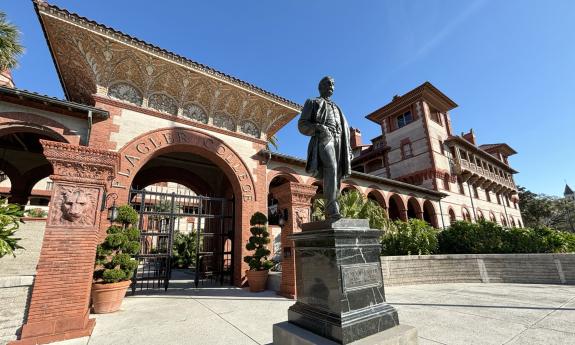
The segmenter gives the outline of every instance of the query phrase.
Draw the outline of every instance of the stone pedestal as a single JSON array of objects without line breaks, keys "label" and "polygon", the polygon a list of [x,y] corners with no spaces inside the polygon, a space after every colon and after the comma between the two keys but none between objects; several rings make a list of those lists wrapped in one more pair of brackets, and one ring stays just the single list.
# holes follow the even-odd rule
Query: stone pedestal
[{"label": "stone pedestal", "polygon": [[302,233],[292,234],[289,238],[293,240],[295,245],[297,302],[288,311],[289,322],[323,337],[341,344],[348,344],[399,325],[397,311],[385,302],[385,298],[380,258],[379,230],[371,230],[367,220],[341,219],[335,222],[325,221],[302,224]]}]

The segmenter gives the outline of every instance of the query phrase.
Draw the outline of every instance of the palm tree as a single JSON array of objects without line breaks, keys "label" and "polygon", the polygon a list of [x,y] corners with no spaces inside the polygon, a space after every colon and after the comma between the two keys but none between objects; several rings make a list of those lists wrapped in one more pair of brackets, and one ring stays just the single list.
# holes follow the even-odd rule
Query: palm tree
[{"label": "palm tree", "polygon": [[[386,230],[393,226],[393,223],[389,220],[385,211],[381,206],[372,200],[366,198],[358,191],[353,190],[339,195],[338,200],[342,217],[356,219],[368,219],[371,229],[377,229]],[[312,218],[316,220],[321,220],[325,219],[325,199],[321,198],[314,199],[313,207]]]},{"label": "palm tree", "polygon": [[18,63],[17,57],[23,53],[24,49],[20,42],[20,33],[15,25],[7,21],[6,14],[0,10],[0,72],[16,67]]},{"label": "palm tree", "polygon": [[278,136],[273,135],[272,136],[268,138],[265,149],[268,151],[271,151],[271,146],[273,146],[275,150],[277,150],[279,141],[277,137]]}]

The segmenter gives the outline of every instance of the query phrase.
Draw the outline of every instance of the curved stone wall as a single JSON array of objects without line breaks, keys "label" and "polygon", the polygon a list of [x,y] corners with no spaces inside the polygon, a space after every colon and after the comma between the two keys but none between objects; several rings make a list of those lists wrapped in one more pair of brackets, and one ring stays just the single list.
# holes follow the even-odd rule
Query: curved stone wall
[{"label": "curved stone wall", "polygon": [[381,257],[385,286],[424,284],[449,283],[515,283],[538,284],[575,284],[575,254],[463,254],[461,255],[433,255],[411,256],[385,256]]}]

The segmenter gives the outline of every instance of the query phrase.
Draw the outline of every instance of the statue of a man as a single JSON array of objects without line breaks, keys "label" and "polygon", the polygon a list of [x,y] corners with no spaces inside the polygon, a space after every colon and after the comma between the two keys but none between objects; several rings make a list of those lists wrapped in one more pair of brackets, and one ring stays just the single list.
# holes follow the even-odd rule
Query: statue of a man
[{"label": "statue of a man", "polygon": [[308,148],[306,171],[316,178],[323,179],[323,193],[326,200],[325,210],[327,219],[334,220],[341,218],[340,209],[337,200],[342,179],[350,175],[352,154],[351,152],[348,123],[340,108],[330,99],[334,91],[334,79],[327,76],[320,81],[319,88],[320,97],[306,100],[298,124],[299,131],[303,134],[311,137]]}]

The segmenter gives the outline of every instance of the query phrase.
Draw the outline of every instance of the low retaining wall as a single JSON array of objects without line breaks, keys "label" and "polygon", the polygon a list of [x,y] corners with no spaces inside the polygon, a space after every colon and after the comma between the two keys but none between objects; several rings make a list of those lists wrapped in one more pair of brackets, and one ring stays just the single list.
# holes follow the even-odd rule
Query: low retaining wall
[{"label": "low retaining wall", "polygon": [[385,256],[381,258],[385,286],[424,284],[445,283],[516,283],[539,284],[575,284],[575,254],[462,254],[460,255],[433,255],[411,256]]},{"label": "low retaining wall", "polygon": [[27,219],[25,224],[21,224],[19,229],[16,231],[15,236],[22,239],[17,243],[26,249],[20,249],[15,251],[16,257],[9,255],[0,259],[0,345],[16,339],[21,327],[25,320],[35,274],[43,239],[45,227],[45,219]]}]

